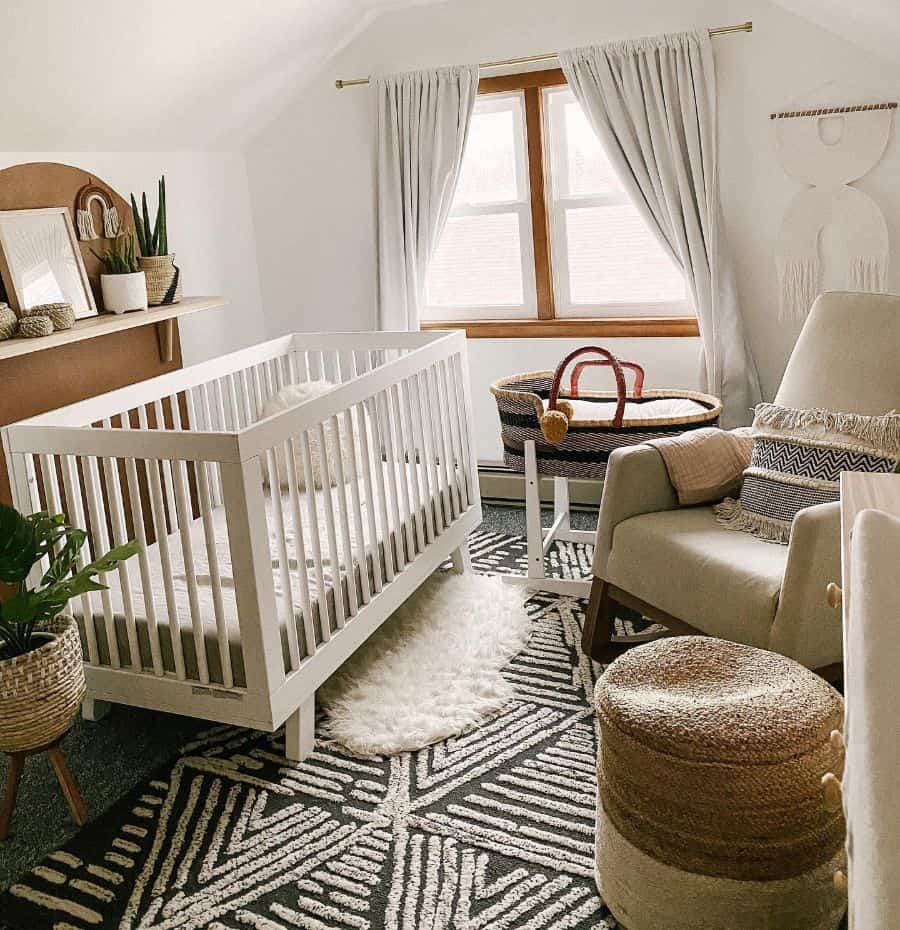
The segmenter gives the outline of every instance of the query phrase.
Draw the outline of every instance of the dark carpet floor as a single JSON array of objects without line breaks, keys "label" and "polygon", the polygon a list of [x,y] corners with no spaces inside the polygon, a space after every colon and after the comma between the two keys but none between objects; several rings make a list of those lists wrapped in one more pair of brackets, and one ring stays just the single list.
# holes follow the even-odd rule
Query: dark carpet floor
[{"label": "dark carpet floor", "polygon": [[[119,705],[100,723],[86,723],[79,718],[63,744],[71,768],[83,792],[91,818],[99,816],[165,762],[176,755],[182,743],[209,725],[204,721]],[[0,890],[7,888],[14,880],[78,832],[71,820],[49,764],[43,756],[27,760],[9,839],[0,846]],[[485,505],[483,529],[515,535],[525,535],[525,513],[522,507]],[[596,512],[573,512],[572,526],[579,529],[593,529],[596,524]],[[7,757],[0,754],[0,778],[5,786],[7,770]],[[545,509],[543,523],[549,526],[552,511]]]}]

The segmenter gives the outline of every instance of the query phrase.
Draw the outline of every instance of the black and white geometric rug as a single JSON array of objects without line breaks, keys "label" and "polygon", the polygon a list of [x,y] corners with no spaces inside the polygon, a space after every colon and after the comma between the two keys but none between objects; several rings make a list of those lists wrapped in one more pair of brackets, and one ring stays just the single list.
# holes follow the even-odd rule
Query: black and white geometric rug
[{"label": "black and white geometric rug", "polygon": [[[613,930],[617,925],[597,895],[593,874],[596,732],[590,700],[599,668],[579,651],[583,601],[541,593],[527,603],[534,628],[528,646],[505,670],[518,698],[484,727],[419,751],[390,758],[361,760],[321,741],[308,761],[296,765],[283,758],[283,738],[218,725],[184,748],[180,757],[13,885],[0,902],[0,919],[15,930],[500,930]],[[476,570],[487,572],[522,571],[525,561],[524,539],[478,532],[471,539]],[[590,571],[590,548],[560,543],[550,556],[555,575],[574,576]]]}]

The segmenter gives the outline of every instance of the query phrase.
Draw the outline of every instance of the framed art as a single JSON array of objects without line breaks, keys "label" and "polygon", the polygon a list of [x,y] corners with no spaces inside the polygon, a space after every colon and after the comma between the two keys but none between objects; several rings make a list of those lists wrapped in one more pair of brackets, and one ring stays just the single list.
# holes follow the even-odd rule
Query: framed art
[{"label": "framed art", "polygon": [[86,272],[68,207],[52,207],[39,209],[0,211],[0,272],[10,304],[18,313],[43,303],[66,302],[71,303],[77,320],[97,315],[96,305]]}]

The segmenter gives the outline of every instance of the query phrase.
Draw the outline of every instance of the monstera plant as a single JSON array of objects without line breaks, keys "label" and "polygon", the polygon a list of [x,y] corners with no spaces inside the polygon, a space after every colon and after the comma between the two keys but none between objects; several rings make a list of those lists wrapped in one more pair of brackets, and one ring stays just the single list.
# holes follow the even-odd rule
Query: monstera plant
[{"label": "monstera plant", "polygon": [[[0,505],[0,580],[12,590],[0,603],[0,752],[21,753],[52,745],[68,729],[85,693],[85,681],[78,626],[64,612],[71,598],[105,588],[96,577],[115,568],[137,551],[137,545],[131,541],[79,567],[79,555],[86,541],[86,532],[67,524],[63,515],[41,512],[25,516],[9,506]],[[28,584],[36,565],[43,562],[44,567],[35,584]],[[85,616],[83,623],[93,622],[93,617]]]},{"label": "monstera plant", "polygon": [[[103,590],[105,586],[95,580],[97,575],[115,569],[119,563],[137,552],[136,544],[131,542],[116,548],[78,569],[77,562],[78,556],[86,541],[86,533],[65,523],[65,516],[39,512],[25,517],[10,506],[0,505],[0,582],[15,586],[12,595],[0,604],[0,658],[9,658],[32,651],[36,642],[44,642],[46,638],[41,626],[62,612],[72,598],[90,591]],[[29,588],[27,582],[34,566],[44,559],[49,560],[49,566],[34,587]]]}]

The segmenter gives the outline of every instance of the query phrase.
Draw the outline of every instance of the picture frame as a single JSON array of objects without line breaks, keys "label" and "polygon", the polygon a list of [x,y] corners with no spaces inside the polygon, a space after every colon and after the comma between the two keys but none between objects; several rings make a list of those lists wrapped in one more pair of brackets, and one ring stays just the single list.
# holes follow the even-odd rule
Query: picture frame
[{"label": "picture frame", "polygon": [[0,273],[9,303],[19,315],[33,306],[46,303],[67,302],[72,305],[77,320],[95,316],[98,312],[80,249],[69,209],[65,206],[34,209],[0,211]]}]

